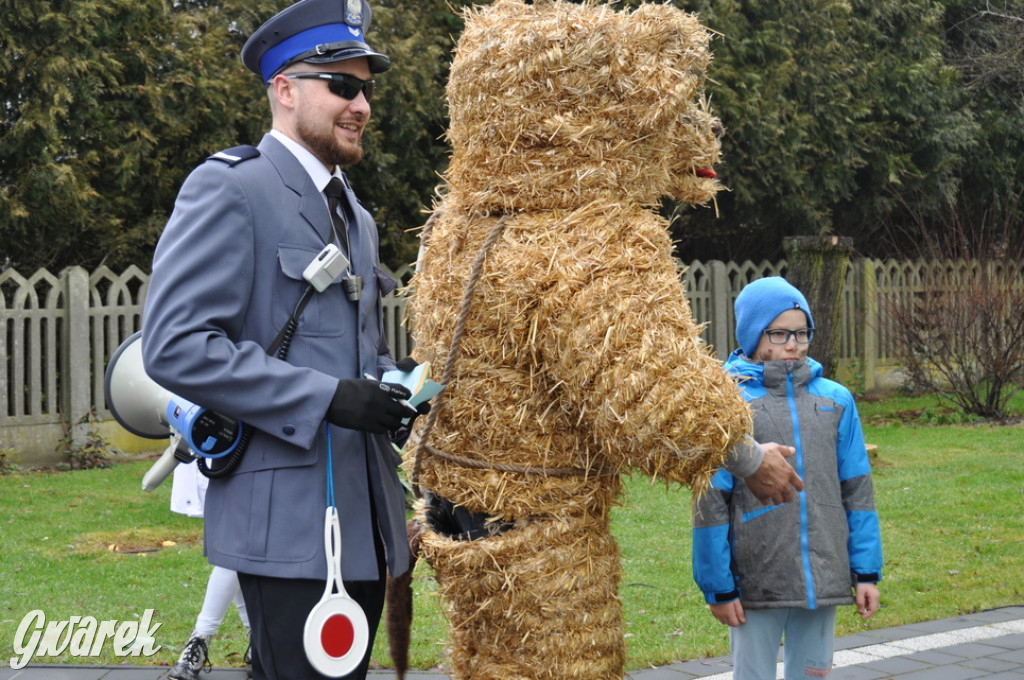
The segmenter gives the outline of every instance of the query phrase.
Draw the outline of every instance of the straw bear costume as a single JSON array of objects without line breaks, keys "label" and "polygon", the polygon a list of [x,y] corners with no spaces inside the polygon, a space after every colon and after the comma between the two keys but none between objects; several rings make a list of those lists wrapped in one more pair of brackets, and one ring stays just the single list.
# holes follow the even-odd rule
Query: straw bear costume
[{"label": "straw bear costume", "polygon": [[665,220],[655,212],[659,197],[669,194],[696,205],[709,202],[720,188],[711,168],[719,159],[718,126],[702,93],[710,36],[695,17],[666,5],[645,4],[630,12],[568,2],[499,0],[490,6],[467,10],[448,85],[452,155],[439,203],[423,235],[423,247],[413,283],[412,316],[417,359],[433,361],[435,379],[447,365],[449,386],[409,443],[406,465],[417,488],[467,514],[488,518],[482,539],[470,540],[439,527],[428,504],[419,503],[420,549],[435,573],[451,624],[450,668],[455,679],[543,678],[614,679],[624,674],[625,648],[618,588],[621,570],[618,547],[609,530],[609,512],[621,491],[621,474],[638,473],[701,488],[750,426],[749,413],[735,385],[699,338],[679,276]]}]

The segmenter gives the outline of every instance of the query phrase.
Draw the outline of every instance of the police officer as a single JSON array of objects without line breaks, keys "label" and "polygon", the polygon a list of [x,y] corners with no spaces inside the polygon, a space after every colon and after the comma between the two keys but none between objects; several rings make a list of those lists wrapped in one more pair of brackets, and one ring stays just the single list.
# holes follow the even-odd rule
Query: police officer
[{"label": "police officer", "polygon": [[[267,87],[273,126],[257,147],[241,146],[212,155],[186,179],[156,250],[143,321],[143,354],[146,373],[171,392],[242,422],[254,433],[236,470],[210,482],[206,499],[205,551],[211,563],[237,572],[252,624],[253,674],[256,679],[322,678],[307,659],[303,643],[303,624],[324,593],[327,570],[324,523],[328,484],[332,484],[341,527],[341,566],[345,590],[359,603],[368,618],[370,648],[383,606],[385,568],[397,577],[409,563],[404,527],[404,495],[387,435],[416,413],[398,400],[409,396],[404,388],[383,389],[375,379],[395,365],[384,340],[380,298],[396,285],[379,267],[377,226],[361,206],[342,169],[362,158],[361,138],[370,116],[375,75],[388,69],[389,58],[371,49],[364,38],[372,17],[366,0],[301,0],[268,20],[249,38],[242,51],[243,62]],[[303,275],[308,265],[332,242],[351,264],[321,292],[312,292]],[[266,351],[301,307],[286,357]],[[369,648],[356,670],[346,677],[365,677]]]}]

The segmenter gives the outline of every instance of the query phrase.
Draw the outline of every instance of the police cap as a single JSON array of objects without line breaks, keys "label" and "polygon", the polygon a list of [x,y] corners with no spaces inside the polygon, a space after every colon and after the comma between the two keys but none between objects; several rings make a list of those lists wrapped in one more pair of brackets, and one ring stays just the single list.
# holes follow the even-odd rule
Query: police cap
[{"label": "police cap", "polygon": [[241,53],[244,65],[268,83],[283,68],[297,62],[320,64],[362,57],[367,58],[372,73],[380,73],[391,67],[389,58],[372,50],[364,39],[371,22],[371,10],[367,0],[300,0],[277,14],[263,24],[246,42]]}]

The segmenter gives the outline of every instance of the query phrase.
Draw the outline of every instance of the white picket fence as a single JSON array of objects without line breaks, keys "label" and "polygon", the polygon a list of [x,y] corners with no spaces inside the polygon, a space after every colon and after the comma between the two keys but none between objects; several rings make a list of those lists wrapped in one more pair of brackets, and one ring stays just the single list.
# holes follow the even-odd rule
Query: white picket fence
[{"label": "white picket fence", "polygon": [[[106,363],[123,340],[139,329],[149,274],[134,265],[119,274],[103,266],[90,274],[81,267],[71,267],[55,275],[44,269],[27,277],[10,268],[0,274],[0,386],[0,451],[23,466],[59,463],[58,444],[69,434],[80,441],[89,428],[101,427],[101,434],[114,436],[127,449],[139,450],[147,443],[133,441],[114,423],[104,399],[103,383]],[[889,378],[895,366],[886,325],[879,314],[888,296],[920,290],[921,273],[926,264],[856,259],[849,271],[841,317],[841,333],[838,360],[839,378],[857,380],[861,389],[873,389]],[[733,301],[747,282],[768,275],[785,274],[785,263],[693,262],[680,268],[695,319],[706,325],[702,335],[723,359],[734,346]],[[385,330],[396,358],[409,354],[412,345],[405,324],[405,298],[394,294],[385,299]],[[406,266],[391,274],[407,283],[411,270]],[[78,423],[91,412],[99,424]]]}]

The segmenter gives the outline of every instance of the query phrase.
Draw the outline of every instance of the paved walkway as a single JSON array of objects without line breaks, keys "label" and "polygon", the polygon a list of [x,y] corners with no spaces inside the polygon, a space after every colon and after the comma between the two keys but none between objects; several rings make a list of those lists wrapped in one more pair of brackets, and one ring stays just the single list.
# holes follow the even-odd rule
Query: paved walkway
[{"label": "paved walkway", "polygon": [[[832,680],[1024,680],[1024,605],[1017,605],[953,618],[855,634],[837,639]],[[17,672],[6,664],[0,667],[0,680],[166,680],[168,666],[31,665]],[[732,680],[731,663],[728,657],[682,662],[663,667],[634,671],[628,675],[633,680]],[[202,680],[244,680],[245,672],[240,669],[217,668],[200,676]],[[444,673],[416,671],[406,674],[407,680],[447,680]],[[396,678],[392,670],[370,672],[370,680],[382,680]]]}]

